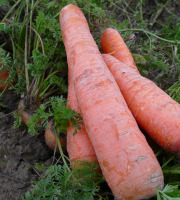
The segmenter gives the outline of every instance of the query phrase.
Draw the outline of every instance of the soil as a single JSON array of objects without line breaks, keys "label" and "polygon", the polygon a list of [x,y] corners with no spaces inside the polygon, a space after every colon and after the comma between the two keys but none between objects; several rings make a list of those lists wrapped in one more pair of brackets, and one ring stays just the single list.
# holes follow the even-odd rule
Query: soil
[{"label": "soil", "polygon": [[[38,136],[32,136],[28,133],[26,129],[20,130],[15,130],[13,127],[14,117],[11,115],[6,115],[6,117],[1,117],[0,122],[0,187],[0,200],[19,200],[27,191],[31,189],[31,181],[37,180],[39,176],[34,167],[36,163],[38,164],[43,163],[47,165],[51,163],[51,157],[53,156],[53,152],[46,146],[44,136],[44,131]],[[0,116],[4,116],[4,115],[13,111],[17,109],[17,105],[20,98],[16,96],[13,92],[9,91],[4,95],[3,100],[5,105],[8,107],[4,109],[0,108]]]}]

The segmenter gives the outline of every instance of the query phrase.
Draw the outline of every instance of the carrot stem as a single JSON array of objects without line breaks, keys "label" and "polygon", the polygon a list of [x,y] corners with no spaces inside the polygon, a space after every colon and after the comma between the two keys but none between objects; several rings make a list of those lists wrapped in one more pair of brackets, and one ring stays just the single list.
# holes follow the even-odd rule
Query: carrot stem
[{"label": "carrot stem", "polygon": [[157,35],[152,33],[149,31],[142,29],[116,29],[120,32],[133,31],[141,31],[145,33],[146,34],[148,34],[152,36],[157,38],[158,39],[169,43],[176,44],[180,44],[180,41],[178,41],[168,40],[158,36]]},{"label": "carrot stem", "polygon": [[13,54],[13,60],[14,60],[16,55],[15,54],[16,51],[14,42],[12,37],[10,33],[10,39],[12,44]]},{"label": "carrot stem", "polygon": [[180,174],[180,170],[163,170],[163,173],[166,174]]},{"label": "carrot stem", "polygon": [[157,158],[160,154],[161,154],[163,150],[162,149],[160,150],[155,154]]},{"label": "carrot stem", "polygon": [[[8,24],[8,26],[15,26],[24,25],[31,29],[34,33],[35,31],[35,33],[38,37],[41,43],[42,51],[43,54],[45,54],[44,46],[43,41],[41,37],[37,31],[32,27],[29,26],[29,25],[22,23],[15,24],[11,23],[13,24]],[[2,24],[6,25],[6,23],[2,23],[1,21],[0,25],[4,25]]]},{"label": "carrot stem", "polygon": [[[27,65],[27,47],[28,33],[28,27],[26,26],[25,42],[25,52],[24,50],[25,56],[24,54],[25,60],[25,71],[26,83],[26,88],[28,93],[29,89],[29,79]],[[26,0],[26,5],[27,3],[26,8],[26,14],[28,17],[28,0]],[[28,18],[27,20],[27,24],[26,25],[28,25]]]},{"label": "carrot stem", "polygon": [[64,72],[66,70],[62,69],[58,69],[60,70],[55,71],[48,76],[45,80],[47,80],[55,74],[59,72]]},{"label": "carrot stem", "polygon": [[29,55],[30,57],[31,44],[31,40],[32,36],[31,38],[32,31],[31,27],[32,29],[32,18],[34,6],[34,0],[32,0],[31,4],[30,17],[30,24],[29,37]]},{"label": "carrot stem", "polygon": [[168,163],[175,158],[174,154],[172,157],[165,162],[162,166],[163,169],[166,165],[167,166]]},{"label": "carrot stem", "polygon": [[42,100],[49,96],[50,95],[60,90],[58,89],[60,88],[57,88],[51,91],[46,93],[42,99],[42,95],[41,98]]},{"label": "carrot stem", "polygon": [[68,172],[70,172],[71,171],[65,159],[64,155],[60,142],[59,137],[57,131],[57,130],[55,127],[54,129],[56,137],[56,141],[57,141],[60,154],[62,159],[64,163],[67,168]]},{"label": "carrot stem", "polygon": [[[62,72],[66,70],[62,69],[59,69],[61,70],[58,70],[50,74],[45,80],[47,80],[53,76],[55,74],[59,72]],[[44,91],[39,94],[40,99],[44,94],[50,87],[52,84],[49,84],[44,90]],[[48,92],[47,94],[49,95]],[[52,94],[51,92],[50,94]],[[54,90],[53,91],[54,93]],[[56,91],[56,90],[55,89],[55,91]]]},{"label": "carrot stem", "polygon": [[2,20],[1,23],[3,23],[7,18],[13,10],[21,1],[22,0],[18,0],[11,8]]},{"label": "carrot stem", "polygon": [[39,86],[40,82],[40,77],[36,78],[37,81],[35,83],[35,85],[33,93],[34,95],[32,96],[36,96]]},{"label": "carrot stem", "polygon": [[44,90],[41,94],[39,94],[40,99],[44,94],[50,87],[52,84],[49,84]]}]

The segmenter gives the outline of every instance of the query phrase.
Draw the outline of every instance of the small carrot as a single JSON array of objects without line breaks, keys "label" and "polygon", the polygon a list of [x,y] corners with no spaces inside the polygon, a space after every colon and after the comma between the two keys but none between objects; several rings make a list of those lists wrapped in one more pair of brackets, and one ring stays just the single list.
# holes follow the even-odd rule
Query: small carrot
[{"label": "small carrot", "polygon": [[60,25],[62,30],[64,43],[66,50],[68,62],[68,67],[71,72],[77,100],[84,122],[88,134],[96,153],[97,158],[103,174],[109,186],[117,199],[124,199],[133,200],[149,198],[156,194],[156,188],[163,189],[163,176],[161,168],[155,156],[138,127],[136,122],[128,108],[122,95],[112,75],[108,69],[89,30],[88,24],[82,12],[77,6],[71,4],[64,7],[60,13]]},{"label": "small carrot", "polygon": [[139,72],[132,56],[129,50],[120,34],[119,34],[117,30],[110,28],[106,29],[105,29],[100,36],[101,45],[102,49],[105,54],[110,54],[122,62],[131,67],[138,73],[140,73]]},{"label": "small carrot", "polygon": [[141,75],[137,73],[130,67],[121,62],[112,56],[104,53],[103,57],[109,69],[113,75],[127,103],[129,108],[140,126],[161,146],[168,151],[172,153],[180,155],[180,104],[175,101],[162,90],[155,84],[150,80],[141,76]]},{"label": "small carrot", "polygon": [[[50,120],[45,131],[45,141],[49,148],[53,150],[56,148],[56,151],[59,152],[59,149],[57,144],[56,143],[57,139],[56,141],[56,137],[53,127],[53,123],[54,123],[52,119],[51,122]],[[60,135],[59,139],[61,146],[64,151],[66,150],[66,141],[65,137],[61,136]]]},{"label": "small carrot", "polygon": [[4,70],[6,71],[0,72],[0,79],[2,82],[0,85],[0,89],[1,91],[5,89],[6,87],[5,82],[7,79],[9,75],[8,70]]},{"label": "small carrot", "polygon": [[[6,87],[5,82],[8,78],[9,74],[9,71],[7,70],[3,70],[5,71],[0,72],[0,82],[1,80],[0,87],[0,91],[3,91]],[[11,86],[11,82],[10,84],[9,82],[8,87]],[[0,68],[2,65],[3,64],[0,64]]]},{"label": "small carrot", "polygon": [[23,100],[20,100],[18,107],[18,114],[22,119],[22,121],[26,126],[30,118],[33,114],[33,113],[28,110],[26,110],[25,101],[25,99],[21,99]]}]

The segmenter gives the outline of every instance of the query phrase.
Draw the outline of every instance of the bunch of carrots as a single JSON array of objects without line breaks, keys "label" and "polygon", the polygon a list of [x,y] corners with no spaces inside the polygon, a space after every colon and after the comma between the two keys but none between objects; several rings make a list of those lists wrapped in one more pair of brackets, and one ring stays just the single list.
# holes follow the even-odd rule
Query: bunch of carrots
[{"label": "bunch of carrots", "polygon": [[176,154],[180,154],[180,105],[171,98],[151,81],[141,76],[135,64],[131,54],[119,33],[115,30],[110,28],[105,30],[101,35],[101,43],[102,49],[105,54],[101,54],[90,32],[88,24],[82,11],[75,5],[69,4],[62,9],[60,13],[60,25],[63,35],[63,40],[67,54],[68,68],[68,107],[74,110],[82,115],[83,121],[82,129],[73,136],[74,130],[69,123],[67,134],[67,148],[73,169],[77,161],[82,161],[97,162],[106,180],[114,195],[118,199],[132,200],[147,199],[156,195],[156,188],[163,189],[164,185],[164,180],[161,168],[153,152],[139,128],[138,125],[142,127],[156,142],[169,152]]}]

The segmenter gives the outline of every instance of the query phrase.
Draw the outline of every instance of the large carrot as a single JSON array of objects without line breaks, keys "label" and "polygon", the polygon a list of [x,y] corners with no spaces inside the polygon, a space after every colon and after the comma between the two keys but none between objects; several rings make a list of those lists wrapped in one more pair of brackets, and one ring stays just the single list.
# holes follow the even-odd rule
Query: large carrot
[{"label": "large carrot", "polygon": [[[87,134],[84,124],[82,126],[80,131],[76,131],[78,132],[74,135],[74,127],[73,129],[70,123],[67,129],[67,149],[70,160],[73,168],[78,167],[78,162],[76,165],[76,161],[87,161],[92,163],[94,162],[98,163],[96,155],[93,147],[88,135]],[[69,70],[68,75],[68,107],[74,110],[79,113],[80,113],[80,111],[77,100],[75,92],[73,83],[72,80],[71,73]]]},{"label": "large carrot", "polygon": [[163,175],[157,159],[139,129],[136,122],[128,108],[122,95],[112,75],[105,64],[101,54],[90,33],[86,19],[80,9],[76,6],[71,4],[64,7],[60,13],[60,24],[63,34],[63,39],[65,46],[68,60],[68,64],[70,61],[69,69],[72,73],[73,78],[72,79],[74,86],[77,99],[87,132],[95,150],[102,172],[107,182],[117,199],[135,200],[138,199],[148,198],[156,194],[156,188],[163,189]]},{"label": "large carrot", "polygon": [[117,30],[111,28],[107,28],[109,29],[106,29],[102,32],[100,37],[101,45],[102,49],[105,54],[110,54],[119,60],[127,65],[132,67],[138,74],[139,72],[132,56],[129,50],[120,34],[119,34]]},{"label": "large carrot", "polygon": [[154,83],[150,80],[141,76],[141,75],[137,73],[130,67],[121,62],[112,56],[104,53],[103,57],[107,65],[114,77],[127,103],[129,108],[133,114],[136,120],[141,127],[160,145],[168,151],[176,154],[180,154],[180,105],[169,96]]}]

